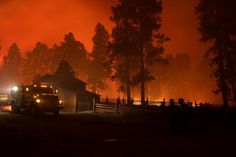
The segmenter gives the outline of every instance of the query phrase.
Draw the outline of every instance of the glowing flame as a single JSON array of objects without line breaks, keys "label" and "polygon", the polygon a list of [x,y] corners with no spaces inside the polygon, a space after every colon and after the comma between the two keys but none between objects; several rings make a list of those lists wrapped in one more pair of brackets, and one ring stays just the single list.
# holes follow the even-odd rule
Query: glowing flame
[{"label": "glowing flame", "polygon": [[10,105],[8,106],[1,106],[1,111],[12,111],[12,109]]}]

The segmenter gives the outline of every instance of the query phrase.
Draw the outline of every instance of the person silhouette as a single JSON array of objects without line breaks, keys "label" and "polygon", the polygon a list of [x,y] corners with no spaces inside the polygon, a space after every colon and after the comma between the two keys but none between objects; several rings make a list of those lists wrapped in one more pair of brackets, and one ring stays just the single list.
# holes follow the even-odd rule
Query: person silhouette
[{"label": "person silhouette", "polygon": [[185,103],[183,98],[181,98],[180,97],[179,102],[181,109],[181,114],[182,128],[184,132],[185,132],[189,131],[189,127],[191,112],[191,110],[188,104]]},{"label": "person silhouette", "polygon": [[108,95],[105,100],[106,103],[109,103]]},{"label": "person silhouette", "polygon": [[130,103],[130,105],[133,105],[134,104],[134,100],[135,99],[131,98]]},{"label": "person silhouette", "polygon": [[122,102],[123,106],[125,103],[125,99],[123,97]]},{"label": "person silhouette", "polygon": [[174,132],[175,133],[179,132],[180,128],[180,121],[179,114],[179,110],[177,106],[174,101],[174,99],[170,99],[170,103],[169,107],[170,111],[170,121],[171,127]]},{"label": "person silhouette", "polygon": [[117,99],[116,108],[116,112],[119,113],[121,101],[119,96]]}]

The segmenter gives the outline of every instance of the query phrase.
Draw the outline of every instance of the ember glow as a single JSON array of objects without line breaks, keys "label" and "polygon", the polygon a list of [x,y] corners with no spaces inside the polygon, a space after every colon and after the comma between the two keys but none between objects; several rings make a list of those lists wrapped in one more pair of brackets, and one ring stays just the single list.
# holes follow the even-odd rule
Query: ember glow
[{"label": "ember glow", "polygon": [[10,104],[9,106],[1,106],[0,109],[2,111],[12,111]]}]

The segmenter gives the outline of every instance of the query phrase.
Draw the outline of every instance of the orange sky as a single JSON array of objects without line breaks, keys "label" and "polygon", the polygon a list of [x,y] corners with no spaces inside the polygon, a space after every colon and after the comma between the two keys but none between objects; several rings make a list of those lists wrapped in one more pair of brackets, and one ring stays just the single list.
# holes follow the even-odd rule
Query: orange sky
[{"label": "orange sky", "polygon": [[[73,32],[76,38],[86,45],[87,50],[91,50],[92,46],[92,37],[94,34],[94,29],[97,23],[100,22],[105,25],[110,32],[112,28],[112,24],[109,19],[111,15],[110,7],[116,4],[117,0],[0,0],[0,47],[3,47],[0,51],[0,59],[5,55],[8,48],[15,41],[23,52],[24,52],[33,48],[36,42],[40,41],[46,43],[50,46],[63,40],[64,35],[69,32]],[[199,0],[163,0],[163,6],[164,8],[162,16],[163,19],[161,31],[172,39],[164,45],[166,49],[166,53],[176,54],[177,53],[189,53],[194,65],[198,64],[207,46],[199,42],[200,36],[197,30],[198,22],[194,13],[194,8]],[[113,92],[108,91],[109,94]]]},{"label": "orange sky", "polygon": [[[115,4],[117,0],[39,0],[0,0],[0,45],[4,48],[0,51],[2,57],[6,50],[13,42],[16,42],[23,51],[32,48],[37,41],[45,42],[50,45],[61,42],[65,33],[72,32],[74,33],[77,39],[84,43],[87,49],[91,51],[92,44],[91,39],[94,33],[94,28],[97,22],[102,22],[110,31],[113,26],[109,20],[110,14],[110,6]],[[200,37],[197,31],[197,20],[195,16],[193,7],[195,6],[198,0],[164,0],[163,3],[164,6],[162,31],[172,39],[165,45],[166,49],[166,53],[170,53],[174,54],[184,52],[189,54],[194,59],[194,63],[197,63],[205,50],[204,45],[198,42]]]}]

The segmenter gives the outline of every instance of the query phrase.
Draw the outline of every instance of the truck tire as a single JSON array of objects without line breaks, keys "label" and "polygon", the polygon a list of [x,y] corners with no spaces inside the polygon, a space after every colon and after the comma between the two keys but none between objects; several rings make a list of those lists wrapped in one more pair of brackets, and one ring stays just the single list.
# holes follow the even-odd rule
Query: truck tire
[{"label": "truck tire", "polygon": [[39,117],[41,113],[40,112],[39,108],[35,106],[33,108],[32,106],[31,112],[32,116],[37,117],[38,115]]},{"label": "truck tire", "polygon": [[59,116],[59,110],[57,108],[53,113],[53,114],[55,117]]}]

